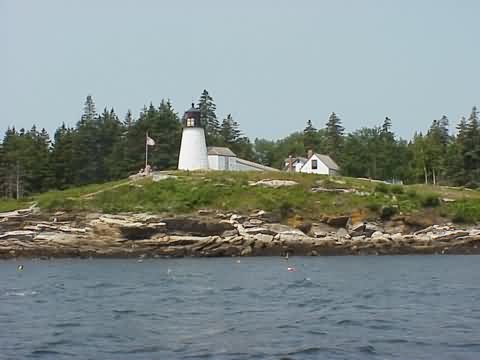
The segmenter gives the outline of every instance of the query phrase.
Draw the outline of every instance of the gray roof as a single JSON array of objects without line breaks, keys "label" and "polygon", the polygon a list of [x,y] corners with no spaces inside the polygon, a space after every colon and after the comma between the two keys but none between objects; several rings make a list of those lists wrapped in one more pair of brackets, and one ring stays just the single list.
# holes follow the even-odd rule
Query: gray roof
[{"label": "gray roof", "polygon": [[330,156],[316,153],[315,154],[329,169],[338,171],[339,169],[339,167],[335,162]]},{"label": "gray roof", "polygon": [[270,167],[256,163],[244,159],[238,158],[237,159],[237,163],[239,163],[243,165],[251,167],[256,168],[263,171],[273,171],[278,172],[279,170],[275,168]]},{"label": "gray roof", "polygon": [[[304,163],[308,161],[308,159],[303,157],[292,157],[292,161],[293,163],[297,161],[300,161]],[[289,163],[288,162],[290,159],[291,158],[286,158],[285,161],[285,163]]]},{"label": "gray roof", "polygon": [[229,148],[225,147],[208,147],[208,155],[214,155],[232,157],[236,157],[236,154],[232,152]]}]

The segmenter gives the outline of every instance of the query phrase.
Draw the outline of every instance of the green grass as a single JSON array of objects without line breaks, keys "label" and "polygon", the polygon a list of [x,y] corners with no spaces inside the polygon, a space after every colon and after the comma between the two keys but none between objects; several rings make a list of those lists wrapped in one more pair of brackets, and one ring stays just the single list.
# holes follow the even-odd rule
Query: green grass
[{"label": "green grass", "polygon": [[8,212],[24,208],[28,208],[32,203],[31,199],[25,199],[22,199],[19,201],[11,199],[0,199],[0,212]]},{"label": "green grass", "polygon": [[[380,217],[386,208],[397,208],[399,214],[416,214],[426,211],[434,212],[460,222],[473,222],[480,221],[480,192],[453,188],[419,185],[411,186],[389,185],[368,180],[340,177],[331,177],[306,174],[248,172],[170,172],[178,178],[164,180],[156,183],[147,179],[136,182],[122,181],[86,186],[41,194],[18,202],[11,200],[0,200],[0,211],[10,211],[15,209],[28,207],[33,201],[37,202],[40,208],[53,211],[58,210],[93,211],[110,213],[129,212],[142,212],[176,214],[188,214],[204,208],[216,209],[226,212],[248,213],[258,208],[275,213],[284,219],[293,215],[299,215],[307,219],[315,220],[323,215],[348,214],[355,210],[366,209],[371,218]],[[299,182],[297,186],[274,189],[249,185],[249,183],[263,179],[273,179],[292,180]],[[355,189],[360,193],[311,192],[312,187],[318,186],[331,189]],[[456,202],[442,202],[442,198],[452,199]]]}]

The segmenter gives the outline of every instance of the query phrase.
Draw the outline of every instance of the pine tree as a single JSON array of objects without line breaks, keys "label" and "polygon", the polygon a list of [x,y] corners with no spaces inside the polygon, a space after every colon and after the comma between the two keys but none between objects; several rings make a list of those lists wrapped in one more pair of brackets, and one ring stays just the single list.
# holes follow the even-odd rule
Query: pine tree
[{"label": "pine tree", "polygon": [[449,139],[448,128],[448,119],[444,116],[439,120],[434,120],[425,138],[426,147],[425,151],[426,165],[430,171],[432,176],[432,182],[435,186],[439,179],[443,176],[446,171],[445,167],[447,147]]},{"label": "pine tree", "polygon": [[479,115],[476,107],[474,106],[467,122],[465,132],[463,153],[464,159],[466,182],[468,186],[475,187],[480,186],[480,138]]},{"label": "pine tree", "polygon": [[85,102],[84,107],[84,112],[82,116],[81,121],[91,121],[95,120],[97,116],[95,104],[92,96],[88,95]]},{"label": "pine tree", "polygon": [[378,131],[379,138],[377,140],[377,154],[375,155],[377,159],[377,177],[384,180],[395,180],[398,175],[396,170],[398,166],[396,162],[396,145],[395,136],[391,129],[392,129],[392,121],[389,117],[385,117],[384,121],[381,127]]},{"label": "pine tree", "polygon": [[66,127],[65,123],[63,123],[56,131],[54,135],[54,140],[51,152],[51,165],[55,180],[55,187],[58,189],[65,189],[74,184],[74,174],[75,172],[73,162],[73,130]]},{"label": "pine tree", "polygon": [[242,135],[241,131],[239,129],[239,124],[233,119],[231,114],[228,114],[226,118],[222,122],[220,129],[220,135],[225,146],[230,146],[236,144]]},{"label": "pine tree", "polygon": [[330,155],[333,159],[338,161],[341,156],[341,151],[343,140],[344,129],[341,122],[341,119],[333,112],[330,116],[328,121],[326,124],[326,134],[325,149],[328,155]]},{"label": "pine tree", "polygon": [[92,96],[88,95],[85,103],[83,115],[78,123],[73,135],[73,156],[72,160],[74,171],[74,185],[83,185],[100,181],[100,153],[99,149],[100,145],[98,140],[99,136],[98,116],[95,110],[95,105]]},{"label": "pine tree", "polygon": [[390,118],[387,115],[387,118],[386,116],[382,125],[382,134],[387,135],[388,135],[392,134],[391,130],[392,126],[392,122]]},{"label": "pine tree", "polygon": [[220,133],[220,124],[217,118],[216,113],[216,106],[212,98],[206,89],[204,89],[201,95],[198,103],[198,107],[200,110],[201,115],[200,115],[202,124],[205,128],[207,143],[209,146],[213,146],[220,145],[222,141]]},{"label": "pine tree", "polygon": [[318,150],[317,148],[319,144],[317,142],[317,130],[313,125],[311,120],[307,120],[307,125],[303,131],[304,141],[304,146],[305,150]]}]

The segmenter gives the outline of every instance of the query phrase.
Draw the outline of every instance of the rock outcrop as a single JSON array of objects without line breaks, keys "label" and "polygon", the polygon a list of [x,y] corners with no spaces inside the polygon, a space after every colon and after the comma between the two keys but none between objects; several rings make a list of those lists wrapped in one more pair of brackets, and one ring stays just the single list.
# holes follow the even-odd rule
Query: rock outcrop
[{"label": "rock outcrop", "polygon": [[[208,209],[199,211],[197,215],[176,217],[145,214],[121,214],[117,215],[69,213],[42,214],[34,209],[0,214],[0,258],[27,257],[170,257],[197,256],[209,257],[218,256],[279,256],[288,253],[292,255],[348,255],[427,254],[480,254],[480,229],[473,227],[460,229],[452,225],[433,225],[427,222],[423,224],[408,217],[404,222],[399,218],[392,220],[387,224],[362,223],[350,225],[351,220],[348,216],[326,217],[321,222],[295,227],[273,222],[270,214],[260,210],[249,215],[225,214]],[[403,231],[412,227],[416,230],[407,233]]]}]

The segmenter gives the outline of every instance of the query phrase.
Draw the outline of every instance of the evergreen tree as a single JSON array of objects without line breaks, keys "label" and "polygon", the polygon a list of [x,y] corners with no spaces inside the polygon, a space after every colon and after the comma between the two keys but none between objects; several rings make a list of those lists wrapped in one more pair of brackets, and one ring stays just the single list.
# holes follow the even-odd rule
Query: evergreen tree
[{"label": "evergreen tree", "polygon": [[304,142],[304,148],[308,150],[318,150],[317,134],[317,130],[313,125],[311,120],[309,120],[308,119],[306,128],[303,130]]},{"label": "evergreen tree", "polygon": [[232,117],[229,113],[226,118],[222,122],[220,129],[220,135],[225,146],[231,146],[237,143],[242,135],[241,131],[239,129],[239,125]]},{"label": "evergreen tree", "polygon": [[474,187],[480,186],[480,133],[478,113],[477,108],[474,106],[467,122],[463,142],[464,140],[464,146],[463,150],[466,182],[467,186]]},{"label": "evergreen tree", "polygon": [[216,106],[212,98],[206,89],[204,89],[201,95],[198,103],[198,107],[200,111],[201,115],[200,115],[202,124],[205,128],[206,135],[207,145],[212,146],[216,146],[221,145],[222,141],[220,131],[220,124],[217,118],[216,113]]},{"label": "evergreen tree", "polygon": [[92,96],[88,95],[85,102],[84,107],[84,112],[82,116],[81,121],[91,121],[95,120],[97,116],[95,104]]},{"label": "evergreen tree", "polygon": [[73,159],[72,157],[73,168],[75,169],[74,178],[74,185],[82,185],[101,181],[100,175],[102,171],[99,171],[101,167],[100,162],[100,145],[98,140],[99,136],[98,116],[95,111],[95,105],[92,96],[88,95],[85,103],[84,112],[81,119],[78,123],[74,133],[72,146]]},{"label": "evergreen tree", "polygon": [[343,139],[344,129],[341,122],[340,118],[333,112],[330,116],[328,121],[326,124],[326,136],[325,149],[328,155],[330,155],[333,159],[338,161],[341,156],[341,151],[343,143]]},{"label": "evergreen tree", "polygon": [[392,127],[392,122],[390,118],[389,117],[385,117],[384,121],[382,125],[382,134],[384,135],[388,135],[388,136],[392,135],[391,129]]},{"label": "evergreen tree", "polygon": [[55,187],[58,189],[65,189],[74,184],[74,175],[75,171],[73,163],[73,130],[66,127],[65,123],[63,123],[56,131],[54,135],[54,140],[51,152],[51,165],[55,180]]}]

